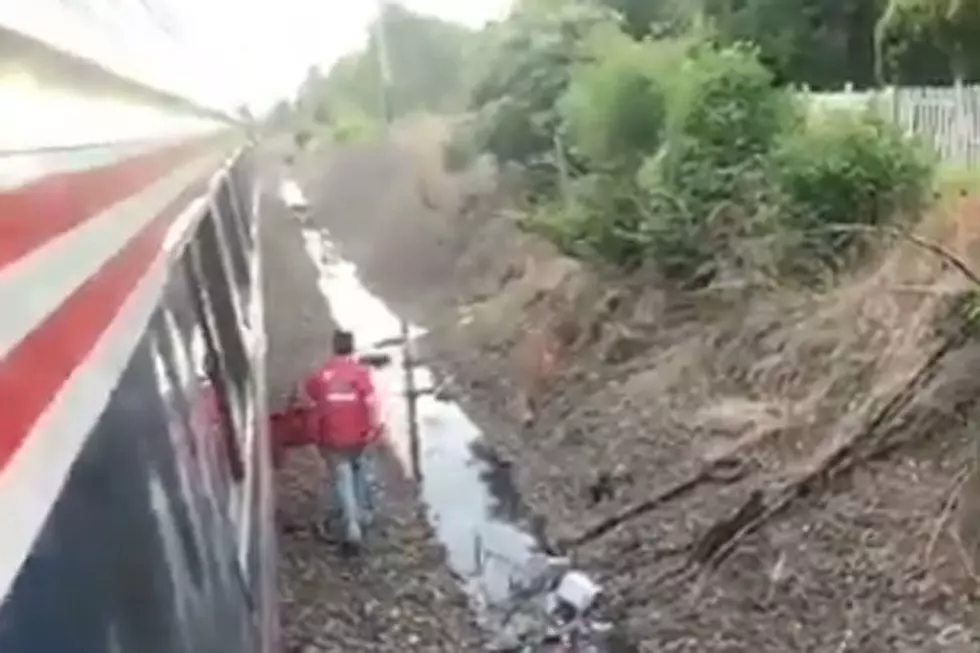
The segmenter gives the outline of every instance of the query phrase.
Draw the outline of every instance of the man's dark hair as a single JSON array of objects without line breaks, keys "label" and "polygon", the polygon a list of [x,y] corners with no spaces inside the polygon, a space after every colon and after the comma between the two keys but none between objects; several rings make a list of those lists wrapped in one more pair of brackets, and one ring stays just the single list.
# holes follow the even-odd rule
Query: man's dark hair
[{"label": "man's dark hair", "polygon": [[354,336],[352,332],[340,329],[334,330],[332,341],[333,350],[335,354],[343,356],[351,355],[354,350]]}]

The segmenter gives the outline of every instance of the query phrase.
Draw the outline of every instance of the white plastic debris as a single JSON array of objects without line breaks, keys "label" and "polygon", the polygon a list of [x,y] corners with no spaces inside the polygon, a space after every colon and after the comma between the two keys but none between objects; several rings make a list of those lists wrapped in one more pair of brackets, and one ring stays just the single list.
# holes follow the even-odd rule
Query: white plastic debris
[{"label": "white plastic debris", "polygon": [[502,632],[495,635],[488,645],[488,650],[496,652],[501,651],[514,651],[521,648],[521,640],[518,634],[511,632]]},{"label": "white plastic debris", "polygon": [[555,593],[560,601],[569,605],[579,614],[584,614],[592,607],[601,592],[601,588],[583,573],[576,571],[570,571],[564,575]]},{"label": "white plastic debris", "polygon": [[286,206],[291,209],[306,209],[308,205],[305,195],[299,185],[293,179],[284,179],[280,186],[280,197]]},{"label": "white plastic debris", "polygon": [[571,562],[569,558],[565,557],[555,557],[539,553],[535,553],[530,557],[525,566],[525,575],[532,579],[549,583],[552,579],[556,579],[567,572],[571,567]]}]

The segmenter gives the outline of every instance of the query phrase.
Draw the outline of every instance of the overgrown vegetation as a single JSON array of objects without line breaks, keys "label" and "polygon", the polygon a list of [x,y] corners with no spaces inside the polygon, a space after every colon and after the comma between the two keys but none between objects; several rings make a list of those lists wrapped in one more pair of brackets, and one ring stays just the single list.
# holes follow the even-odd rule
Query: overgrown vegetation
[{"label": "overgrown vegetation", "polygon": [[556,107],[566,92],[575,66],[586,59],[582,44],[592,32],[616,21],[614,12],[585,3],[569,5],[557,11],[535,5],[533,9],[517,12],[506,22],[487,28],[480,58],[482,64],[475,69],[475,81],[470,92],[470,108],[476,113],[470,124],[470,133],[475,149],[492,153],[501,164],[517,163],[523,167],[530,181],[529,188],[538,195],[553,192],[557,189],[555,140],[561,128],[561,119]]},{"label": "overgrown vegetation", "polygon": [[[685,19],[675,11],[663,29],[650,28],[637,40],[637,26],[597,2],[556,0],[526,0],[505,23],[493,27],[495,54],[488,59],[471,97],[472,118],[463,134],[458,132],[449,151],[457,168],[462,151],[489,151],[500,163],[522,166],[528,191],[528,228],[540,231],[573,255],[596,258],[626,269],[653,264],[666,276],[687,283],[699,283],[746,266],[766,267],[768,272],[811,274],[816,270],[840,265],[842,253],[857,254],[854,234],[831,227],[856,224],[881,225],[916,215],[926,201],[933,167],[920,148],[870,112],[810,117],[760,46],[729,39],[707,20]],[[708,16],[718,16],[722,5],[714,3]]]},{"label": "overgrown vegetation", "polygon": [[772,173],[775,184],[782,194],[781,219],[790,232],[785,240],[796,240],[794,246],[788,248],[796,268],[818,264],[833,266],[840,260],[840,254],[849,250],[854,243],[864,241],[857,233],[830,229],[826,227],[853,225],[883,225],[906,222],[918,215],[931,190],[932,172],[931,162],[924,150],[909,142],[899,131],[871,112],[834,111],[817,117],[806,129],[792,133],[782,141],[772,155]]},{"label": "overgrown vegetation", "polygon": [[[623,15],[623,29],[634,38],[676,36],[694,28],[709,26],[719,46],[749,41],[758,47],[760,59],[781,84],[805,84],[816,90],[841,88],[848,82],[861,89],[883,81],[913,84],[949,84],[957,77],[971,82],[980,79],[976,47],[980,47],[980,5],[974,0],[588,0],[592,4],[610,8]],[[520,0],[517,4],[519,10],[557,11],[572,4],[581,4],[587,0]]]},{"label": "overgrown vegetation", "polygon": [[325,76],[313,70],[293,108],[297,135],[304,140],[362,141],[377,137],[386,108],[395,118],[422,111],[466,116],[445,149],[445,163],[458,170],[481,153],[489,153],[501,165],[519,168],[526,192],[527,224],[576,256],[598,259],[626,269],[653,264],[669,277],[695,283],[750,266],[804,275],[862,259],[854,234],[836,226],[883,225],[917,215],[927,198],[933,166],[920,148],[870,113],[811,115],[797,101],[797,87],[838,88],[848,81],[862,87],[881,79],[946,80],[972,78],[973,32],[980,32],[980,12],[967,0],[518,0],[509,18],[475,33],[390,4],[379,19],[385,31],[392,80],[385,108],[376,30],[364,50],[338,61]]},{"label": "overgrown vegetation", "polygon": [[879,77],[890,82],[924,85],[948,83],[954,79],[973,81],[980,79],[980,4],[974,0],[891,0],[877,25],[876,44]]}]

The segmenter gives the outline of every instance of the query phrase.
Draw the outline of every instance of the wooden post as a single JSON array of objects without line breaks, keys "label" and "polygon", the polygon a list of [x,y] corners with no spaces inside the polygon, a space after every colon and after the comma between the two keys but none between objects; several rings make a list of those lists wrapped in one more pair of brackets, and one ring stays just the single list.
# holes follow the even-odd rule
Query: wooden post
[{"label": "wooden post", "polygon": [[418,394],[415,387],[414,376],[414,361],[412,357],[410,336],[408,323],[403,319],[400,323],[401,336],[403,341],[403,363],[407,424],[409,438],[411,462],[414,478],[418,481],[422,479],[422,473],[420,457],[420,437],[418,425],[417,404]]},{"label": "wooden post", "polygon": [[570,173],[565,149],[562,141],[557,131],[553,135],[553,142],[559,175],[559,188],[565,207],[569,208],[571,201]]}]

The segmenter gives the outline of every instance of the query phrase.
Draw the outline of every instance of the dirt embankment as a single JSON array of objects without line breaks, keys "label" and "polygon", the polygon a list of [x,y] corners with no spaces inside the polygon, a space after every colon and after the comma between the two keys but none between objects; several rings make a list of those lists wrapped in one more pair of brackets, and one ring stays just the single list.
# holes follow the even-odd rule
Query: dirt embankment
[{"label": "dirt embankment", "polygon": [[[479,638],[461,594],[444,566],[442,553],[420,513],[413,489],[393,461],[386,461],[381,476],[381,530],[369,541],[368,554],[361,560],[344,560],[335,544],[324,539],[317,529],[324,515],[326,474],[315,452],[298,450],[291,452],[278,476],[278,516],[281,554],[280,583],[283,651],[289,653],[406,651],[454,653],[479,649]],[[297,381],[328,354],[332,323],[328,307],[317,287],[317,270],[304,249],[299,224],[271,194],[265,199],[261,237],[264,262],[269,393],[273,410],[282,407]]]},{"label": "dirt embankment", "polygon": [[[615,279],[570,260],[513,227],[499,192],[480,173],[449,179],[434,169],[424,142],[432,135],[387,146],[338,152],[308,169],[308,192],[332,209],[316,216],[337,238],[377,291],[403,311],[435,331],[428,344],[437,363],[452,373],[471,410],[501,454],[514,460],[519,484],[532,508],[548,517],[550,537],[600,575],[644,651],[975,652],[980,644],[976,621],[979,482],[971,470],[980,350],[949,317],[964,286],[963,276],[916,247],[898,244],[875,267],[827,293],[809,293],[735,284],[692,293],[669,292],[650,274]],[[968,220],[959,212],[936,233],[947,242]]]}]

